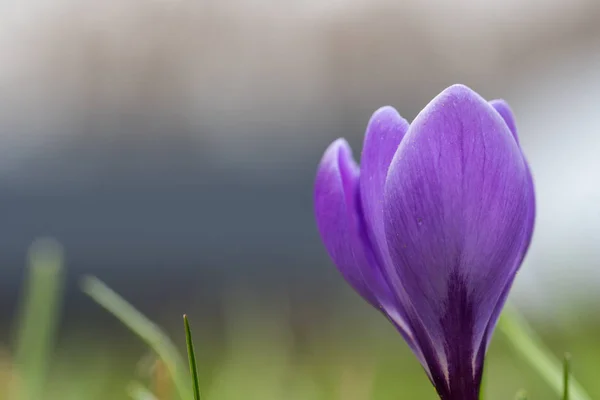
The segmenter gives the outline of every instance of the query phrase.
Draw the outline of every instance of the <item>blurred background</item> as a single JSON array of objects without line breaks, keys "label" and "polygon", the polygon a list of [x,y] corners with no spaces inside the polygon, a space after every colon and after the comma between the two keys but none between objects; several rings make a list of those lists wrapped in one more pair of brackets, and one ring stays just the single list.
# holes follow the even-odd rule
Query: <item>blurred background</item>
[{"label": "blurred background", "polygon": [[[39,237],[52,237],[64,246],[66,265],[65,295],[53,357],[46,398],[125,399],[127,381],[148,375],[146,345],[78,290],[78,280],[87,273],[99,277],[168,332],[183,350],[182,313],[189,313],[195,333],[203,387],[208,399],[436,399],[435,393],[399,335],[344,284],[326,254],[315,227],[312,200],[315,169],[325,147],[338,136],[347,137],[358,156],[366,124],[373,110],[390,103],[409,121],[442,89],[460,81],[489,99],[502,97],[511,103],[536,183],[539,213],[533,243],[511,297],[558,356],[566,350],[573,354],[574,373],[595,398],[600,396],[597,368],[600,364],[600,188],[600,2],[593,0],[463,0],[451,2],[440,0],[351,0],[278,2],[274,0],[107,0],[98,2],[69,0],[0,1],[0,388],[10,369],[11,350],[29,245]],[[544,384],[509,348],[499,333],[492,344],[486,368],[488,399],[509,399],[523,386],[537,399],[553,398]]]}]

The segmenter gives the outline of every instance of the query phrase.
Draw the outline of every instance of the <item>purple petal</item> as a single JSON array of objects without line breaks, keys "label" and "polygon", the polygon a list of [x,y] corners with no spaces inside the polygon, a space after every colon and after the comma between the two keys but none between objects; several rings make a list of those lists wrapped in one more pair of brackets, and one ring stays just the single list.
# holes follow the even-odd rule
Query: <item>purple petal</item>
[{"label": "purple petal", "polygon": [[493,332],[496,326],[503,307],[506,301],[516,275],[525,257],[530,245],[534,228],[536,212],[534,187],[533,180],[529,167],[527,165],[527,183],[529,194],[528,199],[528,211],[526,219],[526,227],[520,240],[522,244],[521,256],[513,267],[512,277],[506,285],[501,296],[495,306],[494,311],[491,317],[485,332],[484,337],[480,351],[481,353],[481,361],[486,352],[492,338]]},{"label": "purple petal", "polygon": [[[379,109],[373,114],[367,126],[363,147],[360,171],[360,191],[362,208],[365,220],[366,229],[369,241],[374,249],[374,253],[380,266],[386,263],[390,263],[389,254],[385,237],[383,219],[383,199],[384,187],[388,169],[393,157],[409,126],[408,122],[400,116],[398,112],[390,105]],[[402,330],[407,331],[406,313],[396,300],[394,296],[390,293],[387,303],[395,303],[394,311],[390,313],[390,320],[397,326],[405,326]]]},{"label": "purple petal", "polygon": [[514,266],[522,260],[523,240],[527,235],[529,206],[531,202],[527,168],[520,150],[507,125],[497,112],[481,97],[465,86],[455,85],[438,95],[417,117],[409,129],[391,163],[385,187],[384,225],[393,266],[387,270],[392,287],[404,289],[406,296],[403,300],[412,304],[410,320],[419,347],[424,350],[428,362],[441,371],[443,378],[435,384],[443,398],[477,399],[482,367],[477,362],[476,357],[495,307],[515,273]]},{"label": "purple petal", "polygon": [[513,113],[510,107],[507,102],[501,99],[496,99],[489,102],[492,107],[498,112],[508,127],[518,144],[519,142],[518,136],[517,132],[516,125]]},{"label": "purple petal", "polygon": [[402,118],[394,108],[388,106],[381,108],[374,113],[369,122],[366,130],[361,161],[361,171],[360,184],[362,204],[367,224],[371,229],[372,240],[378,247],[384,258],[389,258],[385,237],[383,219],[383,193],[388,170],[393,157],[409,126],[408,122]]},{"label": "purple petal", "polygon": [[[528,186],[530,193],[528,210],[528,226],[529,228],[526,232],[524,242],[523,259],[528,249],[532,236],[536,210],[535,207],[535,195],[532,175],[528,163],[523,155],[527,169]],[[510,107],[507,102],[501,99],[497,99],[489,102],[492,107],[498,112],[505,122],[510,130],[513,136],[519,145],[520,147],[514,115]],[[520,263],[515,267],[518,268]]]},{"label": "purple petal", "polygon": [[351,149],[344,139],[337,139],[325,152],[318,169],[315,190],[315,209],[318,229],[328,252],[338,269],[347,281],[365,300],[385,314],[392,323],[400,332],[418,358],[422,360],[420,350],[415,346],[411,331],[404,318],[404,310],[400,307],[383,276],[376,252],[370,244],[363,214],[360,206],[359,185],[359,169],[352,158]]},{"label": "purple petal", "polygon": [[342,139],[338,139],[329,146],[322,159],[318,169],[315,187],[315,209],[318,228],[328,253],[341,273],[351,286],[366,300],[375,307],[379,307],[379,302],[369,286],[369,277],[365,276],[369,268],[366,254],[359,240],[359,227],[358,214],[356,208],[356,197],[358,193],[359,169],[352,157],[352,152],[347,142]]}]

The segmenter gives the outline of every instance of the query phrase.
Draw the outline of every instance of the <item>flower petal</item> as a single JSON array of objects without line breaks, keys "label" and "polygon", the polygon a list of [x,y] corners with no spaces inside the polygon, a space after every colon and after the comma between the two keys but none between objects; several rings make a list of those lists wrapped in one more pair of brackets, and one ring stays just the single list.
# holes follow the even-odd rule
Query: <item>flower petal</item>
[{"label": "flower petal", "polygon": [[[365,225],[369,241],[374,250],[378,265],[391,262],[385,237],[383,219],[383,199],[384,187],[388,169],[393,157],[409,126],[408,122],[400,116],[398,112],[391,106],[384,106],[374,112],[367,126],[361,159],[360,174],[360,188],[361,204],[365,220]],[[403,331],[409,331],[405,310],[399,304],[391,293],[388,299],[382,299],[386,303],[394,303],[393,311],[388,312],[389,319],[397,326],[403,326]],[[417,356],[421,359],[422,355],[417,351]],[[384,308],[388,308],[384,303]]]},{"label": "flower petal", "polygon": [[400,332],[418,358],[422,360],[420,350],[415,346],[410,327],[406,323],[404,310],[400,307],[387,282],[384,278],[378,261],[381,257],[377,256],[369,241],[364,217],[360,206],[359,183],[359,172],[358,167],[352,158],[351,150],[346,140],[338,139],[325,152],[318,169],[315,190],[315,206],[317,225],[326,248],[338,269],[347,281],[365,300],[385,314],[390,321]]},{"label": "flower petal", "polygon": [[435,357],[429,356],[428,363],[437,363],[436,368],[441,368],[445,382],[436,382],[436,388],[452,398],[476,399],[481,376],[474,361],[491,317],[505,287],[514,275],[514,266],[521,261],[522,241],[527,229],[528,197],[527,168],[519,148],[505,122],[484,99],[465,86],[455,85],[442,92],[418,115],[405,136],[390,166],[385,188],[384,222],[387,241],[393,266],[387,270],[392,287],[402,287],[407,295],[402,301],[410,303],[415,312],[410,317],[416,340],[422,349],[432,348]]},{"label": "flower petal", "polygon": [[495,307],[485,332],[484,337],[480,351],[482,352],[480,359],[483,363],[483,358],[492,338],[493,332],[496,326],[503,307],[506,301],[516,275],[525,257],[530,246],[534,229],[536,210],[534,186],[532,175],[527,165],[527,184],[529,193],[528,198],[528,204],[526,222],[526,227],[520,240],[522,244],[521,255],[517,262],[513,267],[512,277],[506,285]]},{"label": "flower petal", "polygon": [[389,258],[385,237],[383,221],[383,197],[385,181],[391,161],[409,126],[408,122],[400,116],[394,108],[387,106],[379,109],[374,113],[369,122],[366,131],[361,160],[360,188],[362,204],[367,224],[371,229],[372,240],[378,247],[384,258]]},{"label": "flower petal", "polygon": [[492,107],[498,112],[507,125],[512,134],[517,142],[519,144],[519,140],[516,127],[515,119],[512,111],[510,107],[507,102],[501,99],[496,99],[489,102]]},{"label": "flower petal", "polygon": [[[535,203],[535,195],[532,174],[526,159],[523,154],[527,170],[528,186],[530,192],[528,210],[528,225],[529,229],[526,232],[524,241],[523,259],[528,249],[531,241],[536,212]],[[489,102],[492,107],[497,111],[506,123],[517,143],[520,146],[514,115],[510,107],[507,102],[501,99],[497,99]]]},{"label": "flower petal", "polygon": [[366,254],[358,239],[358,229],[359,223],[356,211],[356,197],[358,193],[359,169],[352,157],[352,152],[347,142],[342,139],[338,139],[329,146],[322,159],[318,169],[315,187],[315,209],[318,228],[326,248],[338,269],[351,286],[366,300],[375,307],[379,308],[379,303],[368,282],[370,277],[365,276],[369,268]]}]

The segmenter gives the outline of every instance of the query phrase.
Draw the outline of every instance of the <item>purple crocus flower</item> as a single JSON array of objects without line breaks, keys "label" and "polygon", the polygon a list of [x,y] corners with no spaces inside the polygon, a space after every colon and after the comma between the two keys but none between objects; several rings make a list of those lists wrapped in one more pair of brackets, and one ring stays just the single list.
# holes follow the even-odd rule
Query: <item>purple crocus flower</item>
[{"label": "purple crocus flower", "polygon": [[360,168],[353,159],[350,147],[344,139],[338,139],[326,150],[318,170],[315,192],[316,217],[319,230],[329,254],[346,280],[365,300],[378,309],[395,325],[423,366],[442,400],[478,400],[485,354],[501,310],[531,240],[535,213],[534,189],[531,174],[519,144],[513,116],[507,104],[501,100],[488,102],[464,85],[454,85],[443,91],[424,108],[410,125],[391,106],[376,110],[367,127]]}]

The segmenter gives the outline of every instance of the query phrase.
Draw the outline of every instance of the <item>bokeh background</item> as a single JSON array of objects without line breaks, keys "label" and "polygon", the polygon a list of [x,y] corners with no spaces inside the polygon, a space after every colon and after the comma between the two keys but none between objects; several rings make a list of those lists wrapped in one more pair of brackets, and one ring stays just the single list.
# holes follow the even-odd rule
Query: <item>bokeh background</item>
[{"label": "bokeh background", "polygon": [[[143,342],[78,290],[78,279],[87,274],[96,275],[169,332],[183,350],[182,313],[191,315],[205,393],[208,399],[436,399],[425,375],[393,328],[346,286],[324,252],[313,221],[312,188],[316,166],[326,146],[337,137],[347,137],[358,156],[366,124],[373,110],[390,103],[410,121],[430,99],[451,83],[465,83],[488,99],[502,97],[511,103],[537,186],[538,218],[533,244],[510,297],[556,354],[572,352],[574,373],[594,398],[600,398],[600,268],[600,2],[593,0],[459,0],[337,0],[333,1],[217,0],[24,0],[0,2],[0,385],[9,374],[13,338],[29,245],[39,237],[52,237],[63,245],[67,270],[64,298],[46,398],[126,399],[129,380],[149,378],[148,351]],[[527,388],[535,399],[551,399],[552,394],[498,333],[488,356],[486,390],[489,399],[511,399],[519,388]]]}]

